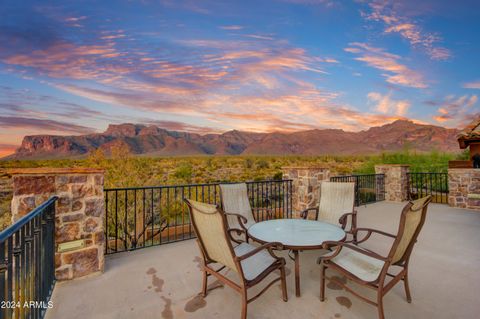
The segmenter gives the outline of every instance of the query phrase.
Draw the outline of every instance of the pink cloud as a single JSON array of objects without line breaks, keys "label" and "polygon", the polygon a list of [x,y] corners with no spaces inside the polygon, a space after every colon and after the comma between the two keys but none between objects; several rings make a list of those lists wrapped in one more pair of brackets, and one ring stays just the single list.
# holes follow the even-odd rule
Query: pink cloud
[{"label": "pink cloud", "polygon": [[435,102],[433,103],[440,106],[437,110],[437,115],[433,116],[433,119],[438,122],[451,127],[461,127],[467,124],[473,118],[480,116],[480,111],[479,113],[478,108],[473,108],[477,103],[478,99],[477,95],[465,95],[458,97],[452,95],[448,95],[443,101],[439,102]]},{"label": "pink cloud", "polygon": [[404,86],[418,88],[424,88],[428,87],[420,73],[409,68],[405,65],[400,63],[401,57],[387,52],[381,48],[375,48],[363,43],[350,43],[350,47],[343,49],[347,52],[361,55],[355,59],[364,62],[370,66],[380,70],[388,72],[388,73],[381,74],[386,78],[387,82]]},{"label": "pink cloud", "polygon": [[480,89],[480,80],[477,81],[476,81],[465,83],[463,84],[463,88],[472,89]]},{"label": "pink cloud", "polygon": [[399,13],[402,11],[402,2],[380,0],[369,2],[370,14],[364,14],[367,20],[379,21],[385,23],[385,33],[398,33],[400,36],[408,41],[413,48],[422,48],[429,57],[434,60],[445,60],[450,58],[453,54],[446,48],[435,45],[441,41],[441,37],[436,34],[426,32],[414,21],[410,18]]},{"label": "pink cloud", "polygon": [[45,49],[36,50],[28,54],[14,54],[6,56],[2,59],[4,63],[29,68],[34,68],[39,72],[55,78],[90,79],[96,79],[109,76],[107,75],[126,73],[130,71],[129,67],[105,63],[100,64],[95,62],[99,59],[109,59],[119,57],[120,53],[116,51],[112,44],[98,45],[83,45],[77,46],[72,43],[57,43]]},{"label": "pink cloud", "polygon": [[374,104],[376,111],[385,114],[393,114],[399,116],[405,116],[411,104],[408,100],[396,100],[391,97],[392,93],[384,95],[380,93],[376,92],[370,92],[367,96],[368,100]]}]

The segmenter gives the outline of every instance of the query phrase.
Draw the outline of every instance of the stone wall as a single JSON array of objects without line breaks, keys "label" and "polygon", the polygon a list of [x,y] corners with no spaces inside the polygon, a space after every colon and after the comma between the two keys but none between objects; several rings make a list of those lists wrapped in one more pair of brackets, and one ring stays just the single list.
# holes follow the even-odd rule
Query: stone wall
[{"label": "stone wall", "polygon": [[[55,223],[55,273],[57,280],[66,280],[80,277],[94,273],[104,271],[104,251],[105,247],[104,226],[104,201],[103,192],[104,174],[103,170],[78,168],[74,169],[57,169],[39,168],[37,169],[17,169],[7,171],[13,177],[13,197],[11,207],[13,221],[17,220],[53,195],[57,195]],[[59,252],[59,244],[73,241],[83,239],[84,247],[68,251]]]},{"label": "stone wall", "polygon": [[293,188],[292,193],[292,203],[294,216],[298,218],[298,213],[307,208],[311,208],[317,206],[319,201],[319,194],[320,182],[324,180],[329,180],[330,176],[330,169],[323,167],[284,167],[282,170],[284,179],[291,179]]},{"label": "stone wall", "polygon": [[0,230],[4,229],[10,225],[11,218],[10,209],[10,205],[12,197],[13,188],[12,187],[12,180],[11,176],[7,174],[5,170],[0,170]]},{"label": "stone wall", "polygon": [[6,171],[1,171],[0,169],[0,200],[11,199],[13,189],[12,186],[12,180],[11,176],[6,173]]},{"label": "stone wall", "polygon": [[480,210],[480,169],[466,168],[450,168],[448,171],[448,181],[449,191],[448,202],[450,206],[454,207]]},{"label": "stone wall", "polygon": [[385,184],[385,200],[389,201],[400,202],[408,200],[408,178],[407,174],[409,171],[409,165],[393,164],[384,164],[380,165],[375,165],[375,174],[384,174],[385,178],[384,182]]}]

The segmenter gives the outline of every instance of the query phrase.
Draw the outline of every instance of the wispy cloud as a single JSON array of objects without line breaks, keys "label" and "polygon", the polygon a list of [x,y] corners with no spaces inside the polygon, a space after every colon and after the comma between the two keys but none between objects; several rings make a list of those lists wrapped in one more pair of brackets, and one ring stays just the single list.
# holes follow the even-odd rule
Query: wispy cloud
[{"label": "wispy cloud", "polygon": [[183,122],[176,121],[154,120],[149,120],[145,119],[138,122],[147,124],[154,125],[164,129],[176,131],[187,132],[200,134],[219,133],[224,132],[216,128],[195,125]]},{"label": "wispy cloud", "polygon": [[387,82],[404,86],[418,88],[424,88],[428,87],[422,76],[419,72],[413,70],[401,63],[401,57],[397,55],[386,52],[385,49],[373,47],[367,44],[355,42],[348,45],[351,45],[343,50],[360,56],[354,59],[364,62],[370,66],[389,73],[384,73],[381,75],[386,78]]},{"label": "wispy cloud", "polygon": [[274,37],[265,35],[251,34],[244,34],[246,35],[242,35],[249,38],[252,38],[262,40],[274,40]]},{"label": "wispy cloud", "polygon": [[[320,51],[305,48],[292,44],[277,34],[259,31],[254,34],[243,32],[217,32],[222,36],[207,38],[197,37],[189,39],[165,35],[161,32],[155,32],[155,36],[137,40],[141,36],[130,29],[116,26],[108,30],[100,30],[87,36],[77,30],[74,36],[52,35],[50,41],[43,41],[34,47],[16,48],[0,47],[0,60],[17,73],[23,72],[27,76],[47,78],[47,83],[53,87],[69,94],[128,110],[134,119],[139,119],[144,123],[156,123],[166,128],[196,132],[206,132],[231,129],[252,130],[261,132],[278,130],[285,131],[333,127],[349,130],[360,130],[375,125],[380,125],[402,117],[408,107],[397,105],[395,110],[383,113],[376,110],[363,111],[341,101],[341,93],[324,87],[330,71],[341,63],[335,57],[312,54]],[[346,50],[359,55],[357,59],[380,70],[389,83],[413,87],[427,87],[421,75],[402,64],[400,57],[362,43],[353,43]],[[92,114],[91,108],[55,104],[59,106],[57,112],[50,110],[51,120],[58,123],[69,122],[68,118],[85,118],[89,116],[111,122],[119,122],[117,116],[107,120],[102,114]],[[9,111],[8,116],[17,118],[17,123],[21,123],[20,119],[34,118],[33,114],[23,113],[18,109]],[[143,121],[138,112],[151,112],[152,121]],[[164,1],[164,5],[183,9],[186,4]],[[239,25],[227,25],[220,27],[226,30],[242,30]],[[170,120],[180,116],[190,119],[184,123]],[[38,108],[23,105],[25,111]],[[48,123],[40,122],[45,126],[38,131],[43,133]],[[21,43],[30,44],[25,35]],[[17,103],[10,103],[18,108],[23,106]],[[22,120],[32,126],[37,123]],[[85,115],[75,117],[75,112]],[[301,2],[313,4],[317,1]],[[51,122],[49,130],[55,126]]]},{"label": "wispy cloud", "polygon": [[6,115],[13,116],[47,118],[52,118],[57,117],[65,119],[89,119],[93,117],[98,118],[112,118],[102,112],[94,109],[53,96],[44,94],[40,94],[29,89],[16,89],[6,86],[0,86],[0,106]]},{"label": "wispy cloud", "polygon": [[224,25],[226,26],[221,26],[218,28],[225,30],[240,30],[244,28],[243,26],[239,25]]},{"label": "wispy cloud", "polygon": [[392,93],[391,92],[387,94],[383,95],[377,92],[370,92],[367,96],[369,102],[373,103],[376,111],[385,114],[392,114],[400,116],[405,116],[411,104],[408,100],[396,100],[391,97]]},{"label": "wispy cloud", "polygon": [[112,44],[78,45],[66,42],[62,43],[58,42],[44,49],[39,49],[27,54],[16,54],[0,53],[0,58],[6,64],[24,67],[33,69],[41,74],[56,78],[89,79],[96,79],[110,77],[108,76],[123,74],[129,71],[128,66],[116,65],[105,60],[117,57],[120,55],[114,48]]},{"label": "wispy cloud", "polygon": [[385,26],[384,33],[396,33],[409,42],[412,47],[423,49],[428,56],[434,60],[445,60],[453,56],[449,49],[435,45],[443,40],[438,34],[425,32],[421,26],[410,18],[401,14],[401,2],[385,0],[375,0],[368,3],[369,9],[370,12],[362,15],[369,20],[384,22]]},{"label": "wispy cloud", "polygon": [[34,129],[40,131],[60,132],[64,132],[78,134],[84,134],[91,133],[95,130],[89,127],[78,125],[67,122],[63,122],[52,120],[32,118],[23,117],[5,116],[0,116],[0,125],[4,128],[13,128],[17,129],[22,128]]},{"label": "wispy cloud", "polygon": [[473,107],[477,104],[478,99],[477,95],[465,95],[458,97],[453,95],[449,95],[442,101],[429,101],[428,105],[429,104],[438,107],[437,111],[437,115],[433,116],[434,120],[445,125],[456,127],[461,127],[471,121],[471,119],[480,116],[480,112],[477,107]]},{"label": "wispy cloud", "polygon": [[[157,112],[166,112],[185,113],[191,112],[193,105],[193,101],[188,99],[188,97],[175,100],[166,98],[162,99],[162,95],[158,95],[153,92],[146,94],[142,91],[130,90],[104,90],[85,87],[74,85],[56,84],[56,87],[69,93],[96,101],[114,105],[121,105],[127,107],[140,109]],[[188,105],[192,105],[192,107],[188,107]]]},{"label": "wispy cloud", "polygon": [[[214,108],[215,112],[209,112],[212,121],[226,122],[238,129],[246,129],[259,132],[284,131],[295,131],[308,129],[334,127],[351,131],[357,131],[375,125],[381,125],[402,117],[396,115],[380,114],[359,111],[349,106],[336,102],[338,94],[313,88],[294,91],[289,95],[267,96],[254,96],[226,97],[217,103],[221,105],[233,105],[232,111],[226,112],[220,108]],[[256,108],[250,108],[253,104]]]},{"label": "wispy cloud", "polygon": [[472,89],[480,89],[480,80],[478,80],[476,81],[469,82],[462,84],[463,88]]},{"label": "wispy cloud", "polygon": [[65,21],[68,22],[77,22],[83,20],[87,18],[86,16],[80,16],[78,17],[69,17],[65,18]]}]

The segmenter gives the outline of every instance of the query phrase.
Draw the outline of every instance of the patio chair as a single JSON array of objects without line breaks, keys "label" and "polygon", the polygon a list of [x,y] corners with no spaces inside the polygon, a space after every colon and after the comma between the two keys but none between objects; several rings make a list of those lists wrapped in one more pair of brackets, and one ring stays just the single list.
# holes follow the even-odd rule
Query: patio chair
[{"label": "patio chair", "polygon": [[[247,304],[255,300],[276,282],[280,280],[283,298],[284,302],[288,300],[285,275],[285,259],[277,256],[273,253],[272,248],[283,249],[282,244],[273,242],[264,244],[258,247],[236,240],[230,236],[230,232],[243,232],[239,230],[228,230],[226,218],[229,214],[223,213],[218,206],[207,204],[185,199],[189,209],[191,221],[197,237],[197,241],[203,258],[203,279],[202,296],[207,296],[207,281],[209,276],[213,276],[222,282],[231,287],[242,295],[242,303],[241,318],[245,319],[247,315]],[[261,282],[270,274],[276,270],[280,270],[280,275],[274,279],[267,285],[254,297],[248,298],[247,290]],[[233,281],[220,272],[228,268],[239,276],[239,284]],[[220,268],[215,269],[212,264],[220,264]],[[244,219],[242,215],[238,217]]]},{"label": "patio chair", "polygon": [[[355,228],[354,233],[366,232],[364,237],[355,244],[343,242],[324,242],[324,248],[336,247],[332,252],[319,258],[321,266],[320,300],[324,302],[325,288],[325,278],[340,286],[366,302],[378,307],[378,318],[384,319],[383,296],[400,281],[403,280],[405,289],[407,302],[411,303],[411,297],[408,280],[408,267],[411,254],[425,220],[428,205],[431,200],[431,195],[423,198],[410,202],[402,209],[397,235],[390,234],[382,231],[368,228]],[[375,302],[355,292],[345,284],[334,277],[327,278],[325,274],[327,267],[338,272],[353,281],[377,291],[377,301]],[[358,244],[367,241],[373,233],[395,239],[387,256],[382,256],[372,251],[358,246]],[[396,273],[391,273],[392,266],[396,266]],[[387,276],[392,278],[386,281]]]},{"label": "patio chair", "polygon": [[[246,183],[237,183],[233,184],[219,184],[222,209],[227,213],[231,213],[227,217],[228,225],[230,229],[237,229],[245,233],[247,243],[249,241],[247,230],[250,226],[256,223],[254,213],[258,216],[259,213],[264,212],[267,220],[272,218],[271,210],[267,208],[258,208],[252,209],[250,203],[248,196],[247,187]],[[240,219],[235,214],[242,215],[245,219]]]},{"label": "patio chair", "polygon": [[[342,228],[348,233],[353,234],[353,230],[355,229],[357,220],[357,213],[354,208],[355,202],[355,183],[347,182],[334,182],[325,181],[321,182],[319,203],[317,207],[304,209],[300,214],[302,218],[307,219],[310,212],[315,212],[315,220],[325,221],[334,224],[340,223]],[[349,215],[351,218],[350,227],[347,228],[348,220]]]}]

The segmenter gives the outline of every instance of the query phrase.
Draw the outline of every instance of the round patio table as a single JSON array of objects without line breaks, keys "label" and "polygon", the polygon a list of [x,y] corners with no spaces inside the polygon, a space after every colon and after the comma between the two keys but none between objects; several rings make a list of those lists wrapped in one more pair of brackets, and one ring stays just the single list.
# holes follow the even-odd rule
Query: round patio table
[{"label": "round patio table", "polygon": [[299,219],[276,219],[257,223],[251,226],[248,230],[248,235],[254,240],[261,243],[274,242],[278,242],[282,243],[285,249],[292,250],[294,255],[295,269],[295,286],[296,296],[300,297],[299,258],[299,251],[308,250],[321,249],[324,241],[341,241],[345,239],[346,235],[344,231],[338,226],[329,223],[318,221]]}]

